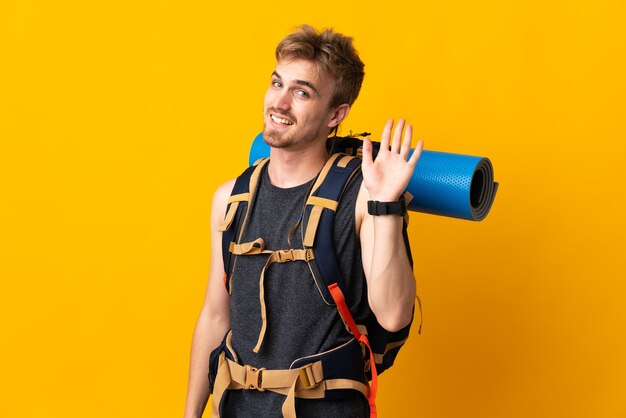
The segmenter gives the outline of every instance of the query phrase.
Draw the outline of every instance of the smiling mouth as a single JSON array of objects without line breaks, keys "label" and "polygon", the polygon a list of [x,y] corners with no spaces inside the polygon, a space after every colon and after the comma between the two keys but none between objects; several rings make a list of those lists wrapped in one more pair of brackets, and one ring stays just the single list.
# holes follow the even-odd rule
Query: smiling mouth
[{"label": "smiling mouth", "polygon": [[293,125],[294,123],[286,119],[280,118],[272,114],[270,114],[270,117],[274,123],[281,125]]}]

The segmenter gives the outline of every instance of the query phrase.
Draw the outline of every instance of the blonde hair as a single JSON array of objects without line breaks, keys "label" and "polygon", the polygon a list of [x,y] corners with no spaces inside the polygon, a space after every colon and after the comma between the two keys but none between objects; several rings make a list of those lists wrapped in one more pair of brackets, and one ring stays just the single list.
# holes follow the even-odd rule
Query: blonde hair
[{"label": "blonde hair", "polygon": [[332,75],[336,82],[335,91],[330,103],[331,108],[346,103],[352,105],[359,95],[364,76],[364,65],[352,43],[352,38],[345,36],[330,29],[319,31],[309,25],[300,25],[297,30],[285,37],[278,45],[276,49],[276,59],[278,63],[284,59],[304,59],[313,61],[320,72]]}]

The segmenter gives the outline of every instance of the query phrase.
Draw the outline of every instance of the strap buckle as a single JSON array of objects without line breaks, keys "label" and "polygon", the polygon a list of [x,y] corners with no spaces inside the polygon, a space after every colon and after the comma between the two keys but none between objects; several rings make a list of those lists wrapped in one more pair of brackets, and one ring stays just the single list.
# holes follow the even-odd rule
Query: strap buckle
[{"label": "strap buckle", "polygon": [[277,260],[278,263],[282,263],[294,260],[294,256],[293,249],[288,249],[290,250],[280,250],[276,252],[276,256]]},{"label": "strap buckle", "polygon": [[261,391],[266,391],[262,386],[262,373],[265,368],[256,368],[249,365],[245,365],[245,384],[243,388],[246,390],[251,389],[255,389]]},{"label": "strap buckle", "polygon": [[313,249],[306,249],[305,254],[305,261],[308,262],[314,259],[315,258],[313,254]]},{"label": "strap buckle", "polygon": [[296,260],[308,262],[315,258],[313,252],[313,250],[309,248],[310,249],[298,249],[278,250],[274,252],[274,258],[273,262],[283,263]]},{"label": "strap buckle", "polygon": [[317,385],[318,383],[315,378],[312,369],[312,365],[308,365],[299,369],[299,377],[300,385],[297,390],[303,390],[310,389]]}]

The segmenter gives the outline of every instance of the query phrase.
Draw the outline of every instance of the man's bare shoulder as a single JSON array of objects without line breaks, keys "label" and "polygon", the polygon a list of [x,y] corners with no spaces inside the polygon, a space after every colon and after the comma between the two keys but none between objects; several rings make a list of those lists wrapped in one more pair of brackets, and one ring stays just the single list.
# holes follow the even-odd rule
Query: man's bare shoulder
[{"label": "man's bare shoulder", "polygon": [[236,179],[232,179],[220,185],[215,191],[213,197],[212,212],[214,221],[223,218],[227,206],[228,200],[232,192]]},{"label": "man's bare shoulder", "polygon": [[222,184],[215,190],[213,198],[213,203],[221,202],[226,203],[233,190],[236,179],[231,179]]}]

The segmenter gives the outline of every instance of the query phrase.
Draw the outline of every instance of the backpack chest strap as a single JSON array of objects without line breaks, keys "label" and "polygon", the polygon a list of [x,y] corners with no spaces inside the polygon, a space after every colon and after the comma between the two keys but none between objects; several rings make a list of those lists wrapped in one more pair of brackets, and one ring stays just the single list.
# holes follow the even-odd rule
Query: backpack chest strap
[{"label": "backpack chest strap", "polygon": [[314,258],[313,249],[290,249],[288,250],[281,250],[273,251],[268,258],[260,276],[259,289],[259,297],[261,309],[261,314],[262,324],[257,343],[253,349],[254,353],[258,353],[264,338],[267,327],[267,320],[265,299],[264,292],[264,284],[265,272],[270,265],[274,263],[283,263],[293,261],[303,261],[308,262]]},{"label": "backpack chest strap", "polygon": [[266,250],[264,241],[261,237],[254,241],[240,244],[231,242],[229,251],[233,254],[247,256],[252,255],[267,254],[269,255],[261,272],[259,284],[259,298],[261,310],[261,316],[262,324],[257,343],[253,349],[254,353],[258,353],[264,338],[267,327],[267,320],[265,299],[264,292],[264,282],[266,270],[274,263],[284,263],[292,261],[303,261],[307,263],[315,258],[314,253],[312,248],[304,249]]}]

